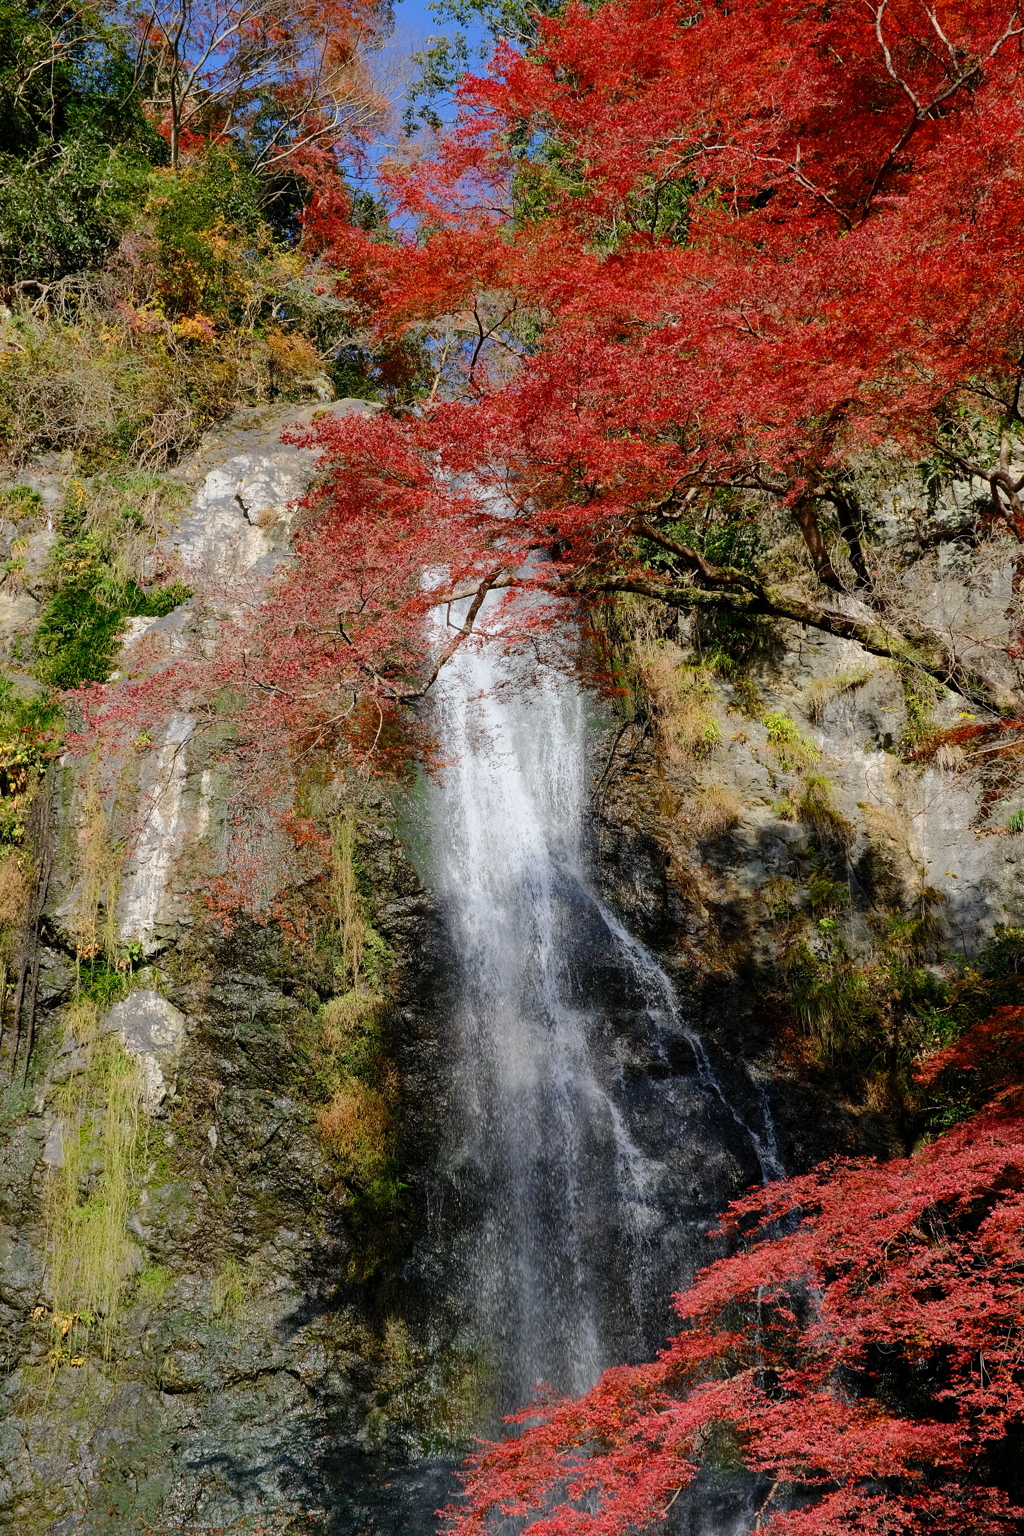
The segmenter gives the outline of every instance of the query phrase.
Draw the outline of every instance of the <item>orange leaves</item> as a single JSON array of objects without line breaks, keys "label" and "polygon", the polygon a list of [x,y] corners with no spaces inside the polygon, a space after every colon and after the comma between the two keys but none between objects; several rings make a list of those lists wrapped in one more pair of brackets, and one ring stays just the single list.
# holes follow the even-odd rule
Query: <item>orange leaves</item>
[{"label": "orange leaves", "polygon": [[[359,140],[380,118],[384,106],[362,65],[360,51],[379,22],[376,0],[347,5],[330,0],[314,7],[305,0],[203,0],[203,4],[174,0],[149,0],[131,11],[137,41],[139,78],[146,81],[146,105],[159,130],[168,139],[172,167],[177,169],[181,154],[230,137],[248,136],[249,160],[257,171],[286,166],[302,174],[317,159]],[[269,133],[259,119],[269,99],[277,105],[277,120]]]}]

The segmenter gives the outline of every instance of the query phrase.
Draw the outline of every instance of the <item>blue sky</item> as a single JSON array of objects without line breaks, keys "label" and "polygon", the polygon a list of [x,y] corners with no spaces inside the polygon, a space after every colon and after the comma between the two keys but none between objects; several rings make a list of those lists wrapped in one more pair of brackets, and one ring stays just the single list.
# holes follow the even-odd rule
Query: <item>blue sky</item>
[{"label": "blue sky", "polygon": [[[465,31],[472,47],[490,42],[483,26],[459,28],[446,21],[442,21],[429,9],[429,0],[394,0],[394,31],[386,51],[396,60],[408,57],[412,53],[422,50],[428,38],[445,33]],[[439,102],[438,108],[443,118],[448,116]],[[414,77],[415,70],[409,72],[410,78]]]},{"label": "blue sky", "polygon": [[428,9],[428,0],[398,0],[394,8],[396,29],[407,29],[411,32],[416,32],[422,37],[439,30],[438,21]]},{"label": "blue sky", "polygon": [[[418,47],[427,36],[448,30],[457,30],[448,23],[441,23],[436,16],[429,8],[428,0],[395,0],[394,9],[396,33],[407,33],[416,37]],[[481,41],[485,35],[483,27],[474,27],[467,30],[479,35]]]},{"label": "blue sky", "polygon": [[[464,30],[473,48],[491,42],[483,26],[460,28],[440,19],[430,10],[428,0],[394,0],[394,33],[376,56],[377,64],[375,72],[384,78],[394,104],[396,119],[400,119],[407,104],[406,91],[420,71],[410,63],[410,55],[423,50],[429,38]],[[374,189],[374,168],[389,150],[399,129],[397,121],[390,134],[370,148],[368,173],[354,178],[370,190]],[[454,114],[452,103],[439,100],[431,104],[444,121],[450,121]]]}]

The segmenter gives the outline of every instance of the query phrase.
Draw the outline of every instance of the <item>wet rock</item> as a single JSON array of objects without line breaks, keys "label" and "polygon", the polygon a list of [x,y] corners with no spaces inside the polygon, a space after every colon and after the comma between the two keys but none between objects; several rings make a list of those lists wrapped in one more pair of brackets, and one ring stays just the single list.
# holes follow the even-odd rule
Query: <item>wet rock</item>
[{"label": "wet rock", "polygon": [[40,950],[39,977],[37,995],[37,1001],[42,1006],[53,1006],[66,1000],[72,993],[76,979],[75,967],[65,953],[43,945]]}]

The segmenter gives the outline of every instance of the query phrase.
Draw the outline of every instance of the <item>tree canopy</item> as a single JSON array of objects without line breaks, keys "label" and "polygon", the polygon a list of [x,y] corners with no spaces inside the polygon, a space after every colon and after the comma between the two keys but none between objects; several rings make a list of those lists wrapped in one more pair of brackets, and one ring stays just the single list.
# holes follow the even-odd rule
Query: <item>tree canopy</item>
[{"label": "tree canopy", "polygon": [[342,176],[346,163],[380,122],[386,107],[365,66],[365,50],[385,21],[375,4],[310,6],[288,0],[220,0],[198,3],[92,4],[90,0],[4,0],[0,7],[0,278],[16,292],[102,267],[151,199],[155,169],[190,170],[210,150],[231,156],[256,185],[260,204],[296,240],[296,217],[314,184],[325,187]]},{"label": "tree canopy", "polygon": [[[691,610],[774,616],[857,640],[868,650],[920,668],[996,712],[1018,707],[1003,671],[877,599],[850,491],[851,464],[866,454],[898,451],[974,480],[990,511],[1019,539],[1024,531],[1020,483],[1011,471],[1013,433],[1019,429],[1024,325],[1019,278],[1024,18],[1012,0],[811,4],[764,0],[697,7],[674,0],[615,0],[538,19],[533,44],[499,46],[485,77],[463,80],[460,119],[431,156],[389,173],[404,232],[383,240],[357,229],[327,200],[309,211],[306,234],[342,274],[338,287],[393,358],[416,352],[424,378],[419,411],[383,424],[322,433],[328,463],[346,477],[343,505],[390,519],[401,506],[402,569],[417,562],[416,540],[435,561],[442,502],[453,588],[525,582],[588,604],[611,592],[636,592]],[[736,500],[783,510],[806,545],[809,580],[786,583],[755,563],[716,558],[705,532]],[[408,596],[383,584],[354,621],[363,632]],[[412,685],[405,660],[370,667],[395,694]],[[476,487],[474,509],[444,484]]]}]

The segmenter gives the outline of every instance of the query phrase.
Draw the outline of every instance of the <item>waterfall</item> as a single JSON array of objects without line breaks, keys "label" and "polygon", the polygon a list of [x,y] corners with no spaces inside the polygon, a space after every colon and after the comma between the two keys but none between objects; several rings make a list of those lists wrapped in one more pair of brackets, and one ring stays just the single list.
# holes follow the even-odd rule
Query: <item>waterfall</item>
[{"label": "waterfall", "polygon": [[[456,974],[451,1025],[454,1082],[448,1176],[460,1206],[453,1255],[472,1307],[475,1331],[491,1357],[496,1410],[503,1413],[528,1401],[540,1381],[561,1392],[582,1392],[607,1365],[644,1357],[653,1346],[647,1314],[665,1315],[669,1293],[686,1279],[666,1230],[666,1191],[674,1177],[661,1158],[634,1140],[621,1087],[623,1066],[617,1022],[640,1018],[657,1051],[667,1037],[686,1039],[694,1053],[699,1092],[746,1129],[745,1121],[719,1084],[704,1048],[682,1020],[668,975],[595,894],[589,859],[588,698],[573,676],[523,655],[511,658],[496,640],[474,640],[462,647],[441,674],[434,720],[445,763],[431,789],[432,880],[442,902]],[[750,1137],[763,1178],[781,1172],[768,1122]]]}]

